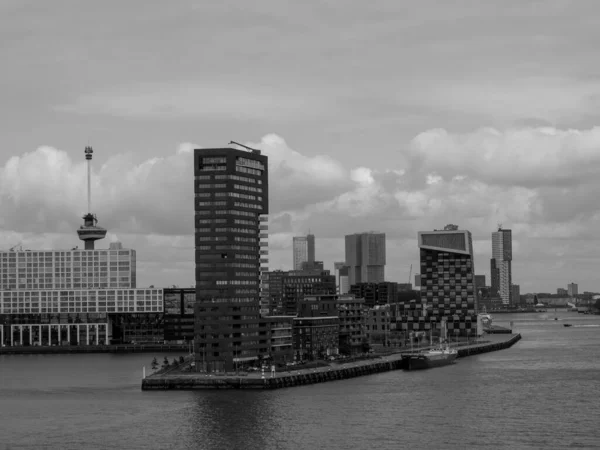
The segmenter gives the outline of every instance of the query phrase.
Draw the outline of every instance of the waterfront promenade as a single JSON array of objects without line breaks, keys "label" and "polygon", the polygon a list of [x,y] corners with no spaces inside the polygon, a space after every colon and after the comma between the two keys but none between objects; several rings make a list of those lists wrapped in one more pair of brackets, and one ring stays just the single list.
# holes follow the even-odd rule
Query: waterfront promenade
[{"label": "waterfront promenade", "polygon": [[[268,371],[263,372],[252,372],[241,374],[204,374],[196,372],[185,372],[180,368],[162,373],[149,375],[142,380],[142,390],[185,390],[208,389],[274,389],[336,380],[400,369],[404,368],[403,359],[412,351],[404,350],[392,354],[376,356],[372,358],[349,362],[339,361],[330,362],[325,366],[316,368],[278,371],[273,374]],[[521,339],[521,334],[495,334],[488,335],[474,343],[465,343],[454,346],[459,352],[459,359],[473,355],[508,348]]]}]

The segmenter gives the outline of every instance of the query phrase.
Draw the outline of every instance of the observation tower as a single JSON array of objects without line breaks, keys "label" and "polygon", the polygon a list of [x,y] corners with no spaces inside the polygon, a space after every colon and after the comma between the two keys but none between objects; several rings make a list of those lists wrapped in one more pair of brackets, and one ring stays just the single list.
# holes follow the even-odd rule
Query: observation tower
[{"label": "observation tower", "polygon": [[97,220],[96,215],[91,212],[91,163],[93,151],[91,147],[86,147],[84,152],[87,164],[87,194],[88,212],[83,216],[84,222],[77,231],[80,240],[85,241],[85,250],[94,250],[95,246],[95,241],[101,239],[105,238],[107,231],[106,229],[97,226]]}]

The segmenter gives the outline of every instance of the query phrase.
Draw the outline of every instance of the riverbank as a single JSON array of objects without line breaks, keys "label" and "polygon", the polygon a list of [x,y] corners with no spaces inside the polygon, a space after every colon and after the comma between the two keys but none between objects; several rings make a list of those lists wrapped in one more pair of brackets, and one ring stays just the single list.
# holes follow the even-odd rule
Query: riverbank
[{"label": "riverbank", "polygon": [[150,345],[109,345],[87,346],[23,346],[1,347],[0,354],[20,355],[25,354],[67,354],[90,353],[150,353],[189,352],[189,345],[169,344],[170,345],[158,344]]},{"label": "riverbank", "polygon": [[[375,357],[371,359],[349,363],[333,362],[324,367],[295,370],[287,372],[272,373],[257,373],[222,375],[217,375],[194,373],[178,373],[156,374],[150,375],[142,380],[141,390],[191,390],[214,389],[273,389],[345,379],[405,368],[408,352],[401,352],[390,355]],[[479,342],[458,346],[459,358],[509,348],[521,339],[521,334],[504,335],[506,334],[486,336],[485,342]]]}]

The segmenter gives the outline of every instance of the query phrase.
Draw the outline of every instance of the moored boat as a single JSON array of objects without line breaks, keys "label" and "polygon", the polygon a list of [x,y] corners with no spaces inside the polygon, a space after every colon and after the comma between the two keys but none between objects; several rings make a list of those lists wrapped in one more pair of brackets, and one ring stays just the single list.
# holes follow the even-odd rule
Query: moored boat
[{"label": "moored boat", "polygon": [[447,346],[441,347],[418,353],[409,355],[406,367],[407,370],[418,370],[444,366],[453,364],[458,356],[458,351]]}]

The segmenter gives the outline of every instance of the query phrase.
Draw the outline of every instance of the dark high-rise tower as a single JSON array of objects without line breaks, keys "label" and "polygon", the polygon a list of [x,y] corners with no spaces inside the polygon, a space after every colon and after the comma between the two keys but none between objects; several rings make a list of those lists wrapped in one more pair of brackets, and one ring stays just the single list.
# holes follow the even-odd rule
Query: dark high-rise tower
[{"label": "dark high-rise tower", "polygon": [[106,229],[97,226],[97,220],[96,215],[91,212],[91,163],[93,151],[91,147],[86,147],[84,151],[87,165],[87,194],[88,212],[83,216],[84,224],[77,230],[79,239],[85,242],[85,250],[94,250],[95,246],[95,241],[105,238],[107,231]]},{"label": "dark high-rise tower", "polygon": [[497,231],[492,233],[492,256],[490,270],[491,270],[492,290],[493,294],[501,298],[504,305],[513,305],[511,284],[512,282],[512,233],[510,229],[503,229],[500,225]]},{"label": "dark high-rise tower", "polygon": [[349,266],[349,285],[360,283],[379,283],[383,282],[385,278],[386,250],[386,238],[385,233],[368,232],[345,236],[345,245],[346,265]]},{"label": "dark high-rise tower", "polygon": [[195,350],[197,367],[210,372],[233,370],[237,362],[249,361],[269,352],[268,323],[260,318],[260,283],[261,263],[268,263],[266,243],[260,240],[266,237],[268,206],[268,158],[258,150],[241,150],[230,148],[195,149],[194,154],[196,298],[195,313]]}]

